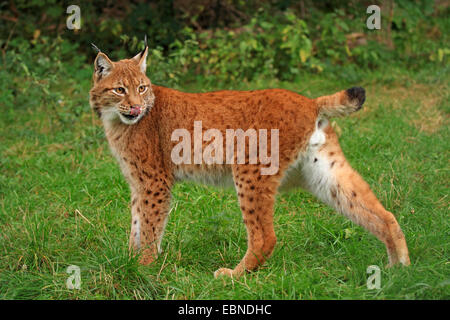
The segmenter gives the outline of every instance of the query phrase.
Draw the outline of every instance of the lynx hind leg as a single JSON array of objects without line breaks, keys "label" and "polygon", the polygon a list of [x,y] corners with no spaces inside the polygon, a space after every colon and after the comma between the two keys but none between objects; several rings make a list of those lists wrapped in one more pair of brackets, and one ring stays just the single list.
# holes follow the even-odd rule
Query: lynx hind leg
[{"label": "lynx hind leg", "polygon": [[319,120],[315,131],[311,137],[303,163],[302,171],[305,187],[321,200],[331,206],[357,224],[363,227],[373,234],[386,245],[390,266],[400,263],[404,265],[410,265],[407,245],[402,231],[393,214],[385,209],[378,200],[368,185],[355,170],[353,170],[345,158],[341,149],[336,135],[326,120]]},{"label": "lynx hind leg", "polygon": [[233,167],[233,176],[244,223],[246,227],[248,248],[244,256],[238,265],[234,269],[222,268],[218,269],[214,274],[216,278],[223,275],[236,278],[243,274],[244,272],[253,270],[264,263],[271,255],[276,243],[276,236],[274,231],[273,222],[274,205],[278,179],[274,176],[264,175],[260,175],[260,168],[255,165],[237,165]]}]

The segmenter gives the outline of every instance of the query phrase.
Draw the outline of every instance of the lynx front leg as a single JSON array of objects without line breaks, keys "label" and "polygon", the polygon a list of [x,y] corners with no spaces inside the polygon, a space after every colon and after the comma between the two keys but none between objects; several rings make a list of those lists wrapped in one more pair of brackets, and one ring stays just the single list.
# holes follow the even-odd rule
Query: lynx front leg
[{"label": "lynx front leg", "polygon": [[407,245],[403,234],[393,214],[384,208],[373,193],[368,185],[355,170],[353,170],[344,157],[335,134],[330,126],[324,125],[321,129],[319,120],[319,125],[310,142],[303,164],[302,171],[304,179],[305,187],[323,201],[338,210],[354,222],[364,227],[385,244],[388,253],[390,266],[399,263],[406,265],[410,264]]},{"label": "lynx front leg", "polygon": [[142,253],[140,263],[145,265],[154,261],[161,250],[160,246],[169,213],[171,195],[170,190],[163,178],[148,174],[152,177],[142,178],[141,184],[138,190],[132,193],[132,198],[131,209],[132,215],[130,239],[130,250],[139,251]]},{"label": "lynx front leg", "polygon": [[260,169],[255,166],[236,166],[233,170],[234,179],[244,223],[247,230],[247,237],[248,247],[245,255],[238,265],[234,269],[222,268],[218,269],[214,274],[215,277],[223,275],[237,278],[245,272],[253,270],[264,263],[267,258],[271,255],[276,243],[276,238],[273,226],[273,215],[276,187],[276,179],[271,176],[260,176]]}]

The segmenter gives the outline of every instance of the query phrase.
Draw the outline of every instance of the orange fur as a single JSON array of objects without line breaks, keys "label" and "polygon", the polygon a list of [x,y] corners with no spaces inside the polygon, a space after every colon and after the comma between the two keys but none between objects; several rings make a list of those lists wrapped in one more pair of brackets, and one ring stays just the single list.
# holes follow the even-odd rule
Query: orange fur
[{"label": "orange fur", "polygon": [[[252,270],[263,263],[271,254],[275,246],[276,238],[273,227],[273,208],[276,194],[279,190],[302,186],[372,233],[385,243],[391,265],[400,262],[405,265],[409,264],[408,251],[404,237],[394,216],[383,208],[369,187],[347,162],[340,148],[336,135],[327,121],[327,117],[347,114],[359,109],[364,101],[364,89],[355,87],[329,96],[311,99],[287,90],[273,89],[250,91],[220,91],[204,93],[187,93],[151,84],[145,73],[146,50],[131,59],[112,62],[102,52],[97,55],[90,98],[91,105],[103,121],[107,138],[111,148],[131,189],[132,218],[130,240],[130,248],[141,251],[141,262],[146,265],[156,258],[170,208],[171,188],[180,179],[201,177],[212,182],[232,177],[248,235],[248,249],[242,261],[233,269],[221,268],[214,275],[240,276],[245,270]],[[279,129],[279,170],[273,175],[262,175],[260,169],[265,166],[261,163],[225,164],[175,164],[171,159],[171,151],[176,143],[170,139],[175,129],[185,128],[192,134],[195,121],[202,121],[203,131],[212,128],[219,130],[224,136],[227,129]],[[120,96],[118,87],[126,88],[126,93]],[[146,92],[140,93],[141,86],[147,86]],[[133,112],[140,113],[135,118]]]}]

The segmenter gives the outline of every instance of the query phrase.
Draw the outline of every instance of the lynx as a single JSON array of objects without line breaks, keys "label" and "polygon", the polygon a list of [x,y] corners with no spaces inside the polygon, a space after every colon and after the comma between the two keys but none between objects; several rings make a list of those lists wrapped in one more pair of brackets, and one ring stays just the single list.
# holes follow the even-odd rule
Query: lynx
[{"label": "lynx", "polygon": [[[215,184],[229,184],[235,187],[247,234],[247,251],[235,269],[221,268],[214,273],[215,277],[223,275],[235,278],[260,266],[272,255],[276,242],[273,221],[275,196],[277,192],[294,188],[303,188],[359,225],[365,228],[385,244],[389,260],[389,266],[399,263],[406,265],[410,264],[405,238],[393,214],[385,209],[363,179],[348,163],[340,147],[336,134],[328,121],[330,117],[344,116],[359,110],[365,101],[365,90],[357,86],[328,96],[311,99],[288,90],[274,89],[247,91],[219,91],[203,93],[188,93],[152,84],[146,74],[146,61],[148,50],[148,46],[133,58],[113,62],[100,49],[94,63],[93,86],[90,92],[90,105],[101,119],[110,148],[120,165],[121,170],[131,189],[131,229],[129,243],[130,251],[140,255],[140,263],[145,265],[153,262],[161,251],[161,242],[169,214],[172,188],[176,182],[186,179]],[[182,128],[193,134],[195,121],[202,121],[202,132],[213,128],[225,135],[227,129],[256,130],[278,129],[279,141],[276,151],[269,142],[266,152],[277,152],[277,170],[272,174],[262,174],[261,169],[266,168],[270,165],[259,160],[255,163],[235,161],[231,163],[175,163],[170,156],[177,142],[172,139],[173,131]],[[191,141],[190,156],[194,157],[195,142]],[[246,160],[250,155],[248,147],[245,151]],[[218,147],[225,149],[225,142]]]}]

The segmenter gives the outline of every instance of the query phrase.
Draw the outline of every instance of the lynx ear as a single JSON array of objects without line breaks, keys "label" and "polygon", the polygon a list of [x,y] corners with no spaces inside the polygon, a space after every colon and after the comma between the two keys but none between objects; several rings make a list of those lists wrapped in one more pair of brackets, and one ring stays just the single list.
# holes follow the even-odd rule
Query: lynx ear
[{"label": "lynx ear", "polygon": [[113,68],[113,64],[109,58],[104,53],[100,52],[99,51],[96,58],[94,63],[95,73],[97,77],[97,80],[110,74]]},{"label": "lynx ear", "polygon": [[144,73],[146,72],[146,68],[147,64],[146,61],[148,53],[147,37],[145,37],[144,43],[145,41],[145,46],[144,50],[132,58],[139,66],[141,71]]}]

